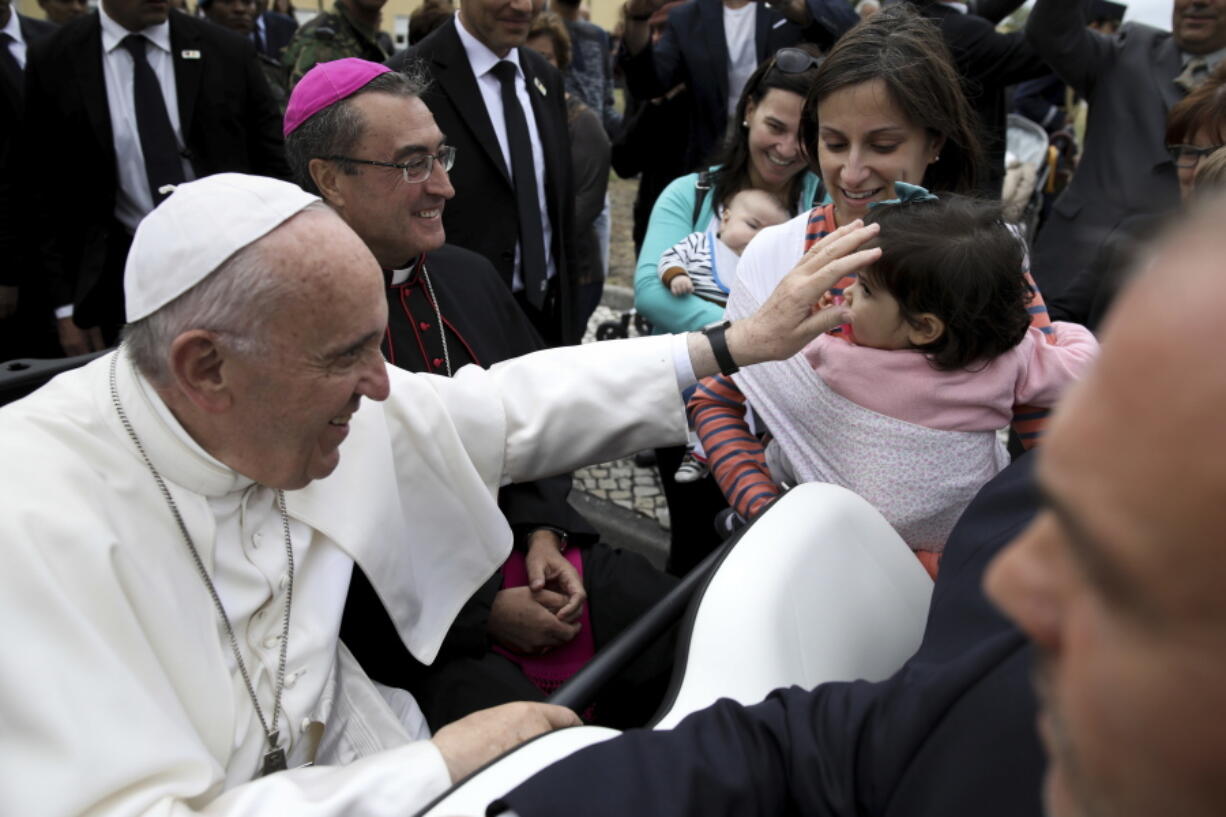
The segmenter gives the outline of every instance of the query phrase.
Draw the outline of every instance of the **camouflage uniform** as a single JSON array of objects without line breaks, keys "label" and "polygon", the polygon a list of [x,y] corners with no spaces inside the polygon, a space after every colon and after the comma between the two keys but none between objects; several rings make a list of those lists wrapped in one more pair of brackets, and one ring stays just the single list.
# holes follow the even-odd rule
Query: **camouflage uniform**
[{"label": "camouflage uniform", "polygon": [[286,68],[281,62],[261,52],[256,53],[265,77],[268,82],[273,97],[282,115],[284,115],[288,100],[288,91],[286,85]]},{"label": "camouflage uniform", "polygon": [[390,39],[354,21],[341,3],[335,3],[331,12],[323,12],[299,28],[283,51],[282,60],[289,73],[289,86],[291,90],[305,73],[318,63],[349,57],[357,57],[381,64],[391,56]]}]

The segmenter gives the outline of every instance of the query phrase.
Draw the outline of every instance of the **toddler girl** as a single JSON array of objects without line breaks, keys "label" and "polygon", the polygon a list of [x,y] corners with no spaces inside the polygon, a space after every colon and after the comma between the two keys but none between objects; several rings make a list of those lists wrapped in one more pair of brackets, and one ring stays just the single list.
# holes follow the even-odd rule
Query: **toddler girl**
[{"label": "toddler girl", "polygon": [[[750,367],[734,378],[774,435],[766,459],[777,482],[825,481],[840,484],[860,494],[880,510],[932,571],[954,522],[981,486],[1009,462],[997,431],[1009,425],[1016,403],[1050,407],[1087,368],[1098,350],[1093,334],[1077,324],[1057,323],[1050,327],[1054,344],[1029,323],[1029,288],[1023,274],[1023,247],[992,206],[957,197],[939,201],[923,192],[924,201],[873,207],[865,221],[880,223],[880,235],[865,247],[881,246],[879,261],[842,289],[852,320],[840,330],[817,338],[787,367]],[[805,389],[804,415],[779,410],[796,399],[777,399],[787,390]]]}]

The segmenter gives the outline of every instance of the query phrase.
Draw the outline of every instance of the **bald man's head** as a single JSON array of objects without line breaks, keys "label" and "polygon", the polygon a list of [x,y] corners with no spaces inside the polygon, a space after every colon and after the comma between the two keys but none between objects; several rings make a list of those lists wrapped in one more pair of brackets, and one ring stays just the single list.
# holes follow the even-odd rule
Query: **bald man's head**
[{"label": "bald man's head", "polygon": [[987,579],[989,593],[1035,642],[1039,656],[1040,729],[1051,758],[1045,794],[1053,817],[1104,815],[1129,817],[1162,813],[1193,817],[1226,814],[1226,779],[1220,768],[1226,752],[1226,728],[1215,714],[1226,710],[1226,464],[1226,369],[1220,350],[1226,292],[1226,201],[1204,206],[1155,251],[1144,272],[1118,303],[1103,337],[1103,354],[1094,372],[1064,401],[1041,451],[1037,474],[1047,504],[1030,528],[993,564]]}]

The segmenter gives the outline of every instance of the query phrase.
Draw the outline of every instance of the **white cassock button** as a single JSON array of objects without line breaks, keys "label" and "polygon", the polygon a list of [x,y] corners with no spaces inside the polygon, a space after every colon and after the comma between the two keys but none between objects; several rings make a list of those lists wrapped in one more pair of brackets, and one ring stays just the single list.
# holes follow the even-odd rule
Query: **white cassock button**
[{"label": "white cassock button", "polygon": [[280,639],[280,635],[274,635],[266,638],[263,642],[263,646],[270,649],[276,646]]},{"label": "white cassock button", "polygon": [[289,579],[287,574],[282,574],[279,583],[279,592],[285,592],[288,586]]},{"label": "white cassock button", "polygon": [[252,544],[254,548],[258,548],[261,544],[262,540],[262,535],[260,532],[256,532],[252,537]]}]

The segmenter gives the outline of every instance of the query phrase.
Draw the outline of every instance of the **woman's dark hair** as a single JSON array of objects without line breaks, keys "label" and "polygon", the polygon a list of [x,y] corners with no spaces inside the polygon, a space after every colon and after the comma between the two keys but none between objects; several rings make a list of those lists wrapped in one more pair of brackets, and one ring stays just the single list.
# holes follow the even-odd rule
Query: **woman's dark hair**
[{"label": "woman's dark hair", "polygon": [[570,67],[572,56],[572,46],[570,34],[562,18],[555,12],[544,11],[539,13],[533,18],[528,35],[528,40],[540,35],[548,36],[552,42],[558,69],[563,72]]},{"label": "woman's dark hair", "polygon": [[878,246],[883,250],[880,259],[860,274],[867,286],[884,290],[897,299],[903,319],[915,327],[921,314],[932,313],[946,324],[942,337],[920,348],[938,370],[957,370],[979,362],[986,363],[1020,343],[1030,324],[1028,306],[1033,293],[1023,273],[1023,244],[1003,222],[998,204],[950,195],[937,201],[871,207],[864,222],[881,224],[880,233],[867,247]]},{"label": "woman's dark hair", "polygon": [[[759,105],[770,90],[777,89],[792,92],[803,100],[817,71],[816,66],[800,73],[790,73],[779,70],[773,57],[761,64],[747,80],[737,105],[726,141],[710,164],[719,166],[711,175],[713,209],[723,206],[740,190],[752,187],[749,174],[750,158],[748,142],[748,129],[741,125],[747,120],[749,104]],[[797,202],[804,187],[803,172],[797,172],[791,181],[781,203],[792,215],[797,215]],[[811,44],[800,44],[794,47],[805,51],[818,59],[821,55],[821,51]],[[810,204],[806,202],[801,205],[806,208]]]},{"label": "woman's dark hair", "polygon": [[1168,113],[1165,137],[1167,144],[1184,144],[1202,129],[1210,129],[1213,138],[1220,139],[1226,134],[1226,62],[1222,62],[1204,82],[1172,107]]},{"label": "woman's dark hair", "polygon": [[949,51],[937,27],[911,9],[907,3],[895,3],[856,25],[838,40],[819,69],[807,95],[801,119],[801,142],[814,169],[818,173],[819,104],[837,90],[881,79],[892,101],[912,123],[945,140],[938,161],[929,165],[920,184],[936,192],[972,193],[986,168],[978,121],[967,101]]}]

